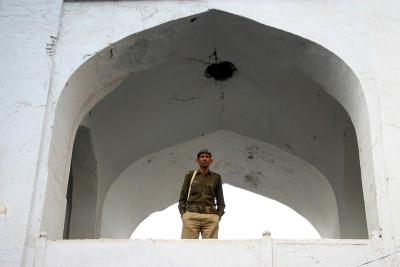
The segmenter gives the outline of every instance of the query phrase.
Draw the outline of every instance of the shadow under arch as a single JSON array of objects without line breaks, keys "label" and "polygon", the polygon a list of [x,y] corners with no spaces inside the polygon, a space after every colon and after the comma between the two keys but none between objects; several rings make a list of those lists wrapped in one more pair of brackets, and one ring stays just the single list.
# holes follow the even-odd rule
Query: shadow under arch
[{"label": "shadow under arch", "polygon": [[81,125],[77,131],[71,158],[71,163],[70,176],[68,184],[66,216],[65,218],[63,239],[90,238],[98,237],[96,230],[96,217],[97,195],[98,188],[97,173],[97,165],[90,128]]},{"label": "shadow under arch", "polygon": [[[58,238],[62,233],[65,201],[63,199],[66,192],[72,147],[76,131],[85,115],[107,95],[133,75],[174,63],[183,64],[196,62],[202,66],[217,44],[220,57],[231,59],[238,67],[239,71],[252,70],[251,76],[246,72],[240,73],[256,87],[261,87],[257,77],[266,77],[265,73],[272,73],[294,77],[303,76],[317,83],[347,111],[358,135],[357,141],[360,149],[361,169],[364,189],[373,184],[373,162],[370,148],[368,113],[361,86],[353,72],[340,58],[321,46],[298,36],[257,23],[248,19],[217,10],[211,11],[196,15],[197,20],[193,22],[188,17],[169,22],[148,30],[134,34],[106,48],[92,57],[73,73],[62,92],[57,105],[52,136],[49,159],[49,174],[42,228],[46,230],[51,238]],[[364,194],[365,204],[368,208],[367,221],[369,230],[377,228],[376,204],[372,192],[365,190]],[[106,174],[115,179],[130,163],[147,154],[141,154],[118,163],[114,170]],[[314,161],[302,155],[299,150],[294,153],[308,162]],[[318,166],[318,162],[312,162],[314,166],[322,172],[323,166]],[[255,67],[253,63],[261,59],[266,59]],[[287,143],[279,143],[279,147],[284,148]],[[102,193],[104,198],[108,189],[104,188]],[[102,209],[100,200],[98,210]],[[186,98],[176,98],[180,101]],[[291,144],[286,150],[291,150]]]}]

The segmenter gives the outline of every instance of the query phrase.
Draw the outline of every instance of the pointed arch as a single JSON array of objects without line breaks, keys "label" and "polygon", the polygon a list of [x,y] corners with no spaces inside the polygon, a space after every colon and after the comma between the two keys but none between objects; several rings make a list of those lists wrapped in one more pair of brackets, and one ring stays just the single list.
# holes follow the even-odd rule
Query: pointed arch
[{"label": "pointed arch", "polygon": [[[356,143],[347,155],[356,164],[361,165],[363,188],[373,188],[374,182],[373,162],[370,143],[368,112],[360,83],[352,70],[339,57],[317,44],[293,34],[269,27],[239,16],[216,10],[210,11],[196,15],[196,23],[192,23],[190,18],[184,18],[166,23],[145,31],[133,34],[105,48],[89,59],[74,72],[65,86],[57,103],[51,140],[49,159],[49,174],[42,228],[48,232],[50,237],[55,238],[61,236],[65,202],[63,198],[66,192],[72,147],[77,129],[83,119],[93,107],[117,88],[140,73],[146,73],[167,67],[196,63],[195,69],[201,69],[204,65],[203,59],[207,57],[218,43],[220,55],[235,62],[244,80],[255,88],[266,90],[267,94],[272,93],[262,86],[271,82],[283,82],[283,87],[275,86],[275,91],[284,88],[291,81],[292,85],[298,82],[310,85],[315,83],[329,97],[333,97],[340,108],[344,108],[349,117],[347,127],[351,137]],[[320,154],[307,154],[308,146],[313,146],[313,140],[301,143],[301,136],[290,135],[290,131],[282,129],[280,125],[275,125],[269,138],[279,147],[289,151],[296,147],[294,154],[312,165],[326,176],[338,197],[339,205],[339,219],[345,224],[353,224],[350,210],[346,209],[346,205],[353,202],[363,206],[363,191],[357,188],[357,202],[352,201],[352,192],[340,191],[346,179],[336,180],[336,175],[343,169],[331,168],[329,152]],[[104,198],[112,181],[133,162],[149,152],[141,151],[141,154],[120,161],[112,168],[107,168],[107,175],[112,180],[106,182],[100,197]],[[365,204],[368,208],[367,219],[369,229],[377,229],[378,225],[376,202],[373,191],[364,190]],[[285,99],[288,107],[297,104],[288,91]],[[280,118],[300,127],[296,119],[287,116]],[[246,118],[247,127],[260,125],[258,121]],[[286,139],[294,142],[285,143],[278,137],[282,132],[286,132]],[[317,124],[324,121],[324,117],[314,116]],[[239,126],[232,126],[232,130],[242,133]],[[357,176],[357,170],[352,169],[350,176]],[[153,152],[163,147],[153,147]],[[362,184],[356,177],[354,183]],[[321,135],[327,134],[321,127]],[[311,139],[317,139],[318,135],[312,135]],[[277,110],[282,110],[282,106],[276,106]],[[271,81],[272,76],[280,79]],[[358,161],[358,147],[361,152]],[[352,134],[353,124],[356,135]],[[217,126],[212,130],[218,130],[221,126]],[[186,98],[177,97],[178,101]],[[101,210],[102,201],[98,202]],[[336,158],[344,156],[339,153]],[[359,219],[363,216],[361,209]],[[291,78],[285,80],[286,75]],[[259,137],[255,133],[252,137]]]}]

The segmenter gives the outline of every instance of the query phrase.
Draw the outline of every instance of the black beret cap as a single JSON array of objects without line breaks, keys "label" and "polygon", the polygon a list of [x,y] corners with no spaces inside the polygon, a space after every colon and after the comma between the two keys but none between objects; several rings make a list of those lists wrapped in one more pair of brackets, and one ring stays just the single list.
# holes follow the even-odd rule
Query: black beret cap
[{"label": "black beret cap", "polygon": [[210,153],[207,149],[204,149],[200,150],[197,154],[197,158],[199,158],[201,154],[207,154],[211,157],[212,156],[211,151]]}]

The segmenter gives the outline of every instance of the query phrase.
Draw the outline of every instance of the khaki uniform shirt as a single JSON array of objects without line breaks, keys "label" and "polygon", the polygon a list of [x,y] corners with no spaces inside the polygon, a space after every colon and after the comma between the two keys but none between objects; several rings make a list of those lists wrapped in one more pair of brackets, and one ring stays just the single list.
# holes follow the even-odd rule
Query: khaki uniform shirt
[{"label": "khaki uniform shirt", "polygon": [[193,180],[190,192],[189,198],[187,199],[189,188],[190,182],[194,171],[191,171],[186,174],[180,195],[179,202],[179,210],[182,215],[186,210],[202,213],[217,213],[221,218],[224,213],[225,205],[222,187],[221,175],[210,171],[204,176],[199,172],[197,172]]}]

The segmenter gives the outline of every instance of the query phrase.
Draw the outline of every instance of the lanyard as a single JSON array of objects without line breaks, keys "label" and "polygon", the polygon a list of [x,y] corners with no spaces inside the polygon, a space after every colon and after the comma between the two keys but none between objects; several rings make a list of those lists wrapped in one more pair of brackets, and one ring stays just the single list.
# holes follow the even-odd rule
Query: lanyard
[{"label": "lanyard", "polygon": [[190,194],[192,183],[196,174],[197,174],[197,170],[195,171],[194,172],[191,179],[190,183],[187,197],[187,201],[188,201]]}]

